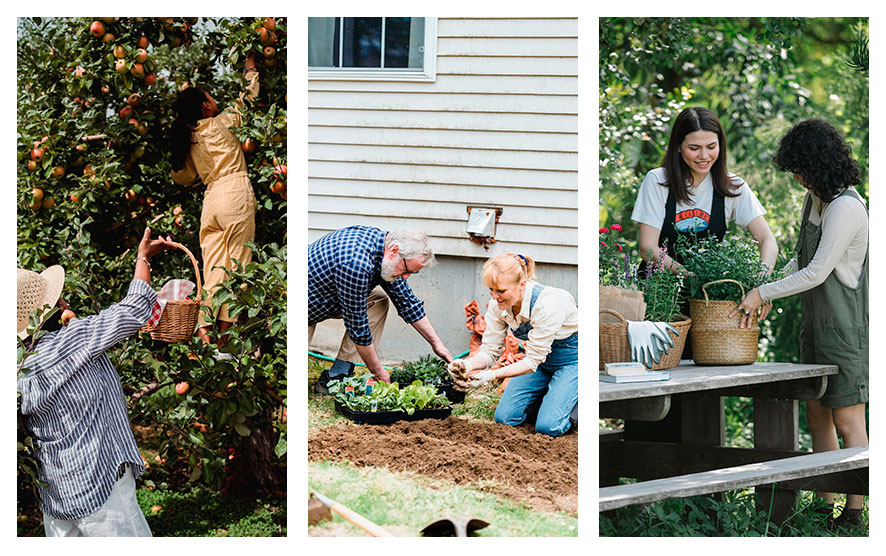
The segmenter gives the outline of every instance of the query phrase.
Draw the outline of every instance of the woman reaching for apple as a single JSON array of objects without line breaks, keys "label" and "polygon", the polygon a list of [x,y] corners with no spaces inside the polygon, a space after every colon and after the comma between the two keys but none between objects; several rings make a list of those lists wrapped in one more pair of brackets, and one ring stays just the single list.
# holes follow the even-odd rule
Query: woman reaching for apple
[{"label": "woman reaching for apple", "polygon": [[[247,172],[247,164],[240,141],[229,128],[241,126],[245,101],[254,99],[259,91],[258,74],[255,64],[255,53],[246,57],[244,76],[247,81],[246,91],[224,111],[220,111],[214,98],[206,91],[197,87],[190,87],[181,92],[173,107],[177,115],[171,126],[170,137],[172,176],[178,184],[191,185],[199,178],[206,187],[201,216],[200,242],[203,261],[204,285],[207,291],[206,303],[210,305],[212,295],[226,278],[225,269],[233,269],[233,258],[244,264],[251,262],[252,252],[245,244],[254,239],[257,204]],[[215,341],[221,346],[224,342],[223,332],[232,326],[235,319],[230,316],[226,305],[221,305],[217,315],[219,336]],[[211,343],[208,334],[215,323],[201,315],[202,322],[196,333],[204,342]]]},{"label": "woman reaching for apple", "polygon": [[[541,398],[535,425],[536,432],[559,437],[575,425],[570,413],[576,413],[578,398],[578,311],[573,296],[564,290],[533,282],[535,263],[531,258],[518,254],[504,253],[485,262],[483,281],[492,296],[485,318],[486,326],[480,350],[467,360],[456,360],[449,364],[449,372],[458,383],[466,376],[471,380],[466,386],[479,387],[498,379],[511,378],[495,412],[495,422],[511,426],[521,425]],[[525,358],[497,370],[485,370],[499,359],[509,329],[524,344]]]},{"label": "woman reaching for apple", "polygon": [[[37,443],[36,457],[39,463],[39,492],[46,536],[152,536],[136,498],[135,479],[146,469],[130,427],[127,405],[118,374],[106,352],[123,339],[135,335],[150,317],[157,296],[150,284],[150,258],[175,245],[167,238],[151,239],[147,228],[138,247],[133,278],[126,296],[120,301],[96,314],[80,319],[72,317],[66,326],[57,318],[48,318],[50,307],[67,308],[61,296],[65,278],[65,270],[58,264],[39,273],[22,269],[17,270],[17,334],[30,354],[23,360],[17,382],[25,424]],[[37,313],[39,335],[28,327],[31,314]]]}]

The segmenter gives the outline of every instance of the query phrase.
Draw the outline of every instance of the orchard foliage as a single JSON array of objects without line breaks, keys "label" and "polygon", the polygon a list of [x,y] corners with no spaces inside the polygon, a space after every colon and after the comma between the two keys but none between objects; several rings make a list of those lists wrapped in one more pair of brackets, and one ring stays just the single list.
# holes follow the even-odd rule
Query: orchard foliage
[{"label": "orchard foliage", "polygon": [[[253,51],[260,74],[260,92],[246,108],[243,126],[233,130],[241,141],[251,140],[246,157],[258,205],[253,263],[234,270],[214,301],[229,299],[241,317],[225,349],[233,359],[220,360],[198,340],[181,344],[154,343],[146,333],[126,340],[110,353],[129,397],[132,423],[146,427],[158,438],[166,476],[153,466],[146,480],[167,484],[180,480],[198,481],[217,488],[241,483],[279,492],[285,491],[286,231],[286,18],[22,18],[18,20],[17,75],[18,123],[17,266],[38,271],[53,264],[64,265],[67,275],[64,297],[79,316],[91,315],[123,298],[132,279],[136,247],[145,227],[183,243],[200,259],[199,228],[204,186],[181,187],[171,180],[167,133],[174,116],[171,106],[181,90],[196,85],[211,93],[223,111],[244,89],[243,69],[246,56]],[[170,278],[194,279],[193,266],[182,251],[168,251],[152,259],[152,286],[157,290]],[[175,384],[188,383],[186,394],[176,394]]]},{"label": "orchard foliage", "polygon": [[[684,107],[703,106],[713,110],[724,126],[728,148],[727,169],[743,178],[752,188],[767,211],[766,218],[778,242],[780,253],[792,258],[798,232],[803,191],[789,175],[777,171],[771,162],[781,136],[793,125],[807,118],[822,118],[832,123],[843,133],[862,169],[863,183],[858,192],[867,197],[868,131],[867,18],[601,18],[599,71],[600,127],[600,226],[621,222],[635,249],[638,230],[630,217],[641,181],[648,171],[660,166],[674,119]],[[798,360],[799,297],[777,300],[772,315],[763,324],[765,358],[787,361]],[[731,231],[738,235],[748,233],[731,225]]]}]

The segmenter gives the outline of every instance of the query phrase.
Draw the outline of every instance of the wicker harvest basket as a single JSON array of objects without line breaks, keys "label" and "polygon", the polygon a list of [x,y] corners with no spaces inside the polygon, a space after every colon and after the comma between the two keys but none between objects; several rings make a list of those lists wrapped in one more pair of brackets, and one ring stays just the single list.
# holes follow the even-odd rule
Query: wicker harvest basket
[{"label": "wicker harvest basket", "polygon": [[602,322],[599,323],[599,370],[604,371],[606,363],[627,362],[631,362],[631,351],[627,331],[628,323],[621,314],[611,309],[600,309],[600,314],[609,314],[614,316],[620,320],[616,323]]},{"label": "wicker harvest basket", "polygon": [[701,365],[738,365],[755,363],[758,355],[759,328],[756,313],[752,317],[751,327],[747,328],[739,328],[741,317],[740,313],[731,319],[727,316],[739,305],[733,301],[709,301],[705,288],[715,283],[732,282],[738,284],[744,297],[745,291],[739,282],[729,279],[709,282],[702,287],[705,300],[690,299],[690,313],[693,323],[692,346],[694,363]]},{"label": "wicker harvest basket", "polygon": [[190,259],[196,276],[197,285],[196,290],[197,294],[195,300],[168,300],[160,319],[155,327],[151,328],[146,324],[142,327],[141,332],[149,332],[152,339],[167,342],[187,342],[193,337],[197,322],[202,301],[202,283],[197,261],[191,252],[184,245],[174,242],[174,246],[184,251]]},{"label": "wicker harvest basket", "polygon": [[[628,324],[622,315],[615,311],[601,308],[600,312],[615,316],[621,322],[613,323],[599,323],[600,330],[599,335],[599,347],[600,365],[599,370],[604,371],[606,363],[627,362],[632,361],[630,343],[627,330]],[[658,363],[652,366],[649,370],[659,371],[678,366],[685,345],[686,337],[692,323],[691,319],[682,315],[678,315],[682,320],[670,322],[678,331],[679,335],[669,332],[674,344],[668,354],[664,354]]]}]

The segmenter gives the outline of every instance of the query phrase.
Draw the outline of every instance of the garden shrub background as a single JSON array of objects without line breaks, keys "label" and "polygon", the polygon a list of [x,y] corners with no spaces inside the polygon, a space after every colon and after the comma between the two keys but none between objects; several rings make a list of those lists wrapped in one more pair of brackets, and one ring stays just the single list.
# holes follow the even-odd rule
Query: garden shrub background
[{"label": "garden shrub background", "polygon": [[[660,165],[674,118],[684,107],[703,106],[712,110],[722,122],[727,137],[729,170],[746,180],[767,211],[766,218],[778,242],[781,258],[791,258],[796,241],[804,190],[789,174],[778,172],[771,162],[781,136],[794,124],[812,117],[828,120],[843,133],[861,167],[863,184],[858,191],[868,199],[868,125],[867,18],[600,18],[600,91],[599,215],[601,227],[619,222],[636,250],[637,227],[630,217],[641,181],[648,171]],[[763,322],[761,355],[764,360],[797,361],[799,356],[799,296],[776,301],[773,317]],[[730,224],[730,233],[748,233]]]},{"label": "garden shrub background", "polygon": [[[767,211],[766,218],[779,244],[781,262],[792,257],[797,238],[804,189],[789,174],[777,172],[771,161],[781,136],[795,123],[812,117],[827,120],[836,126],[844,135],[860,165],[863,183],[857,190],[868,199],[869,160],[868,21],[863,18],[604,18],[600,19],[599,96],[600,151],[599,156],[599,226],[620,223],[636,254],[638,227],[630,218],[639,187],[647,171],[660,166],[674,118],[684,107],[703,106],[712,110],[722,122],[728,140],[728,169],[746,180]],[[799,358],[800,296],[775,301],[772,315],[761,324],[761,361],[798,362]],[[726,398],[726,433],[736,445],[749,445],[753,438],[751,401],[744,398]],[[800,424],[801,449],[812,449],[801,401]],[[730,233],[750,235],[730,224]],[[662,522],[664,534],[674,529]]]},{"label": "garden shrub background", "polygon": [[[253,262],[231,273],[216,301],[227,299],[242,320],[230,333],[232,360],[218,362],[198,339],[180,345],[152,341],[146,333],[123,341],[110,353],[130,401],[130,414],[142,451],[157,455],[142,481],[148,488],[171,489],[193,483],[216,492],[285,496],[286,434],[286,201],[269,187],[286,179],[286,20],[277,17],[271,37],[258,34],[263,18],[19,18],[17,28],[18,179],[17,184],[17,266],[38,271],[53,264],[63,264],[67,273],[64,296],[79,317],[86,317],[122,299],[132,278],[137,243],[147,225],[154,236],[171,234],[200,258],[199,229],[204,186],[182,187],[171,181],[167,131],[175,115],[170,107],[186,82],[207,89],[223,110],[245,87],[241,74],[247,52],[256,52],[260,73],[260,94],[246,110],[244,125],[234,131],[242,141],[250,137],[258,146],[246,156],[258,206]],[[152,284],[157,290],[170,278],[194,279],[192,265],[183,251],[164,252],[152,260]],[[114,46],[124,45],[128,67],[134,65],[139,37],[150,40],[145,72],[154,78],[114,71]],[[19,514],[34,511],[27,474],[19,474]],[[110,37],[94,37],[88,32],[93,21],[102,19]],[[132,114],[120,114],[133,92],[141,97]],[[50,202],[34,205],[32,189],[39,187]],[[29,167],[33,148],[45,148],[44,157]],[[175,394],[174,385],[184,381],[191,386],[185,395]],[[261,51],[270,44],[277,50],[264,58]],[[102,134],[107,137],[86,142],[81,138]]]}]

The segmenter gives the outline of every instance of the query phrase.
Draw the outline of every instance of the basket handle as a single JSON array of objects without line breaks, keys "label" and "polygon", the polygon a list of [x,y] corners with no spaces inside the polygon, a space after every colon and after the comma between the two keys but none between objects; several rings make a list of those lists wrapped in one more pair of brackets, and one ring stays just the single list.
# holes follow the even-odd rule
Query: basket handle
[{"label": "basket handle", "polygon": [[741,283],[735,280],[731,279],[719,279],[721,280],[712,281],[707,283],[702,286],[703,293],[704,293],[706,307],[708,303],[708,297],[707,293],[705,289],[707,286],[719,283],[731,282],[737,284],[742,292],[742,298],[744,298],[746,294],[744,289]]},{"label": "basket handle", "polygon": [[196,258],[188,248],[182,244],[177,242],[169,242],[175,247],[184,251],[190,259],[192,263],[196,278],[197,284],[197,296],[195,300],[198,304],[202,302],[202,282]]},{"label": "basket handle", "polygon": [[600,314],[604,314],[604,313],[612,315],[618,318],[621,322],[621,324],[627,324],[627,320],[621,314],[616,311],[609,309],[600,309],[599,312]]}]

